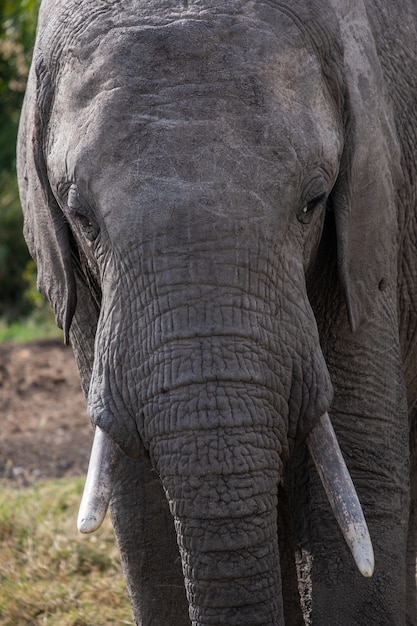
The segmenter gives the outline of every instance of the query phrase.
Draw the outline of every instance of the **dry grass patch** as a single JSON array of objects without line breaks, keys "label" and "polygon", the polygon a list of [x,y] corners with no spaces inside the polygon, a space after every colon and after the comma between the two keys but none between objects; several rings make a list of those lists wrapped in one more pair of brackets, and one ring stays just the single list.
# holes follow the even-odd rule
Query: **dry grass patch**
[{"label": "dry grass patch", "polygon": [[131,611],[122,577],[119,557],[111,524],[107,517],[102,528],[93,535],[85,536],[79,534],[76,529],[76,519],[84,481],[78,478],[49,481],[26,489],[13,489],[6,483],[0,484],[0,626],[97,626],[133,624]]}]

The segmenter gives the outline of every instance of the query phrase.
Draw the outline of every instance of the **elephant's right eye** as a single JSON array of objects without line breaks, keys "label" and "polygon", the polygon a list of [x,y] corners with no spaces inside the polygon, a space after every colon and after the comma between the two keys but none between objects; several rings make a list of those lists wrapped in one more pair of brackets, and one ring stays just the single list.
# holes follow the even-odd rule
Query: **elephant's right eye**
[{"label": "elephant's right eye", "polygon": [[98,234],[98,228],[93,218],[89,215],[89,211],[84,208],[84,204],[80,196],[78,191],[74,186],[69,189],[67,200],[68,214],[71,224],[80,234],[85,236],[90,241],[94,241]]}]

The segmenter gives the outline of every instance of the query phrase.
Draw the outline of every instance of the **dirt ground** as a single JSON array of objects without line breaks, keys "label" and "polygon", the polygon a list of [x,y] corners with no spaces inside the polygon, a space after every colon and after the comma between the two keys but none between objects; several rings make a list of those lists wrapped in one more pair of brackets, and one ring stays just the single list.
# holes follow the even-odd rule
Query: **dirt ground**
[{"label": "dirt ground", "polygon": [[60,340],[49,340],[27,344],[0,344],[0,478],[12,480],[19,486],[30,484],[37,480],[86,474],[92,438],[90,423],[88,419],[74,359],[71,348],[65,347]]}]

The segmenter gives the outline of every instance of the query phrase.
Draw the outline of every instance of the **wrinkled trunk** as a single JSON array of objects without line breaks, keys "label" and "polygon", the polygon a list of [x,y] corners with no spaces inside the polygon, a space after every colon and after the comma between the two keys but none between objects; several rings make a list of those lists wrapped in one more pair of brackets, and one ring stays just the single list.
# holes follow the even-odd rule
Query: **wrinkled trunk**
[{"label": "wrinkled trunk", "polygon": [[[149,300],[142,309],[149,314],[159,311],[156,319],[138,325],[143,335],[138,344],[147,350],[137,359],[135,345],[124,355],[106,351],[111,363],[122,360],[135,364],[119,377],[124,387],[115,391],[116,382],[101,361],[100,372],[90,398],[103,399],[103,411],[90,409],[99,424],[106,429],[109,418],[109,399],[127,414],[136,416],[135,423],[120,431],[137,429],[161,478],[175,523],[192,623],[199,626],[226,623],[231,626],[248,624],[270,626],[283,623],[277,523],[277,494],[283,466],[289,450],[288,434],[295,437],[297,422],[290,407],[309,406],[303,395],[302,378],[294,356],[280,354],[277,348],[277,329],[281,315],[268,319],[264,311],[270,308],[265,299],[241,293],[235,286],[199,288],[198,298],[188,286],[175,290],[161,283],[161,272],[158,283],[145,291]],[[124,412],[110,415],[112,428]],[[179,271],[174,282],[181,285],[184,279]],[[117,431],[115,439],[123,442],[124,435]],[[320,397],[312,387],[312,398]]]},{"label": "wrinkled trunk", "polygon": [[240,474],[204,476],[191,479],[187,477],[163,478],[174,517],[181,554],[187,595],[190,605],[190,615],[194,624],[219,624],[222,620],[229,624],[276,624],[280,613],[281,596],[276,521],[276,477],[272,471],[261,479],[255,471],[253,478]]},{"label": "wrinkled trunk", "polygon": [[[307,436],[314,449],[320,448],[321,433],[310,434],[331,403],[332,390],[320,347],[314,319],[305,293],[302,263],[294,256],[284,260],[274,240],[252,226],[230,228],[230,221],[224,219],[225,230],[216,238],[213,233],[217,225],[208,220],[195,226],[193,215],[176,211],[176,222],[185,223],[184,230],[170,231],[165,225],[141,247],[140,260],[122,259],[127,268],[139,267],[141,271],[107,282],[98,332],[97,353],[89,397],[89,410],[94,422],[110,435],[130,456],[141,456],[145,447],[161,480],[174,521],[192,622],[196,626],[227,624],[231,626],[283,625],[283,615],[277,522],[278,487],[283,476],[283,467],[295,436]],[[371,574],[372,566],[367,546],[364,553],[360,547],[358,565],[364,575]],[[136,296],[134,321],[126,313],[125,294]],[[346,519],[344,534],[348,541],[357,522]],[[344,514],[346,499],[337,495],[335,504]],[[319,464],[328,478],[332,474],[318,453]],[[287,284],[282,285],[282,275],[289,275]]]},{"label": "wrinkled trunk", "polygon": [[[170,229],[164,217],[158,231],[142,246],[140,262],[124,258],[127,268],[139,266],[141,271],[105,285],[98,349],[89,400],[92,419],[134,457],[144,444],[161,479],[175,523],[192,623],[196,625],[277,625],[283,623],[277,523],[277,495],[284,462],[288,456],[291,438],[314,423],[329,406],[331,391],[327,371],[319,349],[314,320],[307,300],[296,303],[294,284],[283,288],[279,277],[284,272],[303,281],[302,263],[295,258],[283,261],[274,239],[252,225],[224,218],[221,233],[213,216],[196,219],[193,209],[175,212],[176,230]],[[124,293],[136,295],[134,323],[125,313]],[[294,335],[298,339],[290,343],[287,338]]]},{"label": "wrinkled trunk", "polygon": [[244,624],[263,625],[280,624],[278,616],[282,614],[276,515],[277,492],[281,466],[281,445],[279,430],[272,427],[273,415],[267,400],[259,400],[255,405],[251,398],[255,393],[255,389],[227,390],[220,384],[214,383],[180,390],[182,401],[167,397],[171,415],[182,421],[180,415],[189,412],[192,405],[196,405],[188,427],[181,430],[170,428],[165,420],[166,431],[154,435],[151,445],[151,456],[155,459],[175,522],[192,622],[199,625],[226,623],[232,625]]},{"label": "wrinkled trunk", "polygon": [[[180,298],[178,293],[169,293],[170,305],[178,298],[181,307],[173,306],[167,317],[165,328],[155,325],[160,331],[160,344],[152,352],[152,362],[147,379],[147,399],[143,407],[142,435],[161,478],[175,523],[192,623],[199,626],[226,623],[232,625],[272,625],[281,623],[282,607],[276,511],[278,486],[284,461],[288,452],[288,404],[284,397],[290,393],[290,384],[282,384],[278,363],[273,367],[274,357],[261,347],[272,340],[260,310],[261,298],[247,298],[247,310],[230,302],[242,298],[244,294],[229,295],[229,287],[210,289],[203,301],[191,296]],[[200,286],[200,299],[204,289]]]}]

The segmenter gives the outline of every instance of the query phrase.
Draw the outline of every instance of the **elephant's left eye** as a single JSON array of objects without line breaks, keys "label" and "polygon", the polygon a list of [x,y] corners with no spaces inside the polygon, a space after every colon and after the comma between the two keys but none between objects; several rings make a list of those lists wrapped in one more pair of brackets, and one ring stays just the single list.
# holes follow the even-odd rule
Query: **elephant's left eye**
[{"label": "elephant's left eye", "polygon": [[314,198],[304,205],[301,211],[298,215],[299,221],[305,224],[309,224],[315,211],[320,208],[325,206],[327,201],[327,193],[322,193]]}]

